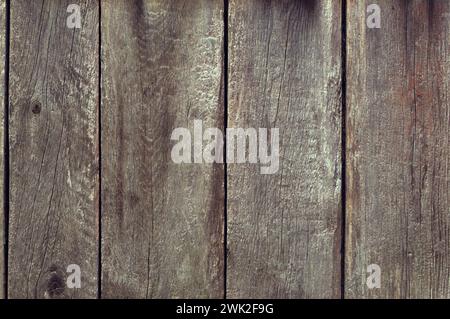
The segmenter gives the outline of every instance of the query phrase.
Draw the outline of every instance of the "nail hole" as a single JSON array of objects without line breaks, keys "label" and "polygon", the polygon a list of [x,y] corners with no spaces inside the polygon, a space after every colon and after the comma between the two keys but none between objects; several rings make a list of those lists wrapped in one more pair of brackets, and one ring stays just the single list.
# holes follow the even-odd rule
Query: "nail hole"
[{"label": "nail hole", "polygon": [[35,114],[39,114],[41,111],[41,106],[40,102],[35,101],[35,102],[32,103],[32,112]]}]

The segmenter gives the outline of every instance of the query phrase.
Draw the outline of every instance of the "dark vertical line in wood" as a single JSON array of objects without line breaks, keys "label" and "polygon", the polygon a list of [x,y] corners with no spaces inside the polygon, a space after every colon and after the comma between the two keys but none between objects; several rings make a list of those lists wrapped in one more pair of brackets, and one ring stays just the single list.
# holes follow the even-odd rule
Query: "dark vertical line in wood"
[{"label": "dark vertical line in wood", "polygon": [[224,276],[223,274],[224,282],[224,299],[226,299],[227,289],[227,166],[226,155],[227,147],[226,149],[227,141],[226,130],[228,126],[228,7],[229,5],[228,0],[224,0],[224,33],[223,37],[224,41],[224,60],[223,64],[224,74],[224,103],[224,150],[223,154],[224,170]]},{"label": "dark vertical line in wood", "polygon": [[102,254],[102,201],[102,145],[101,136],[102,128],[101,124],[102,112],[101,114],[102,107],[101,80],[102,69],[101,52],[102,37],[101,39],[101,0],[99,0],[98,10],[98,19],[99,23],[98,32],[99,41],[98,48],[98,110],[98,148],[99,152],[98,157],[99,164],[98,165],[99,182],[98,211],[98,270],[97,279],[98,285],[97,298],[101,300],[101,288],[102,262],[101,258]]},{"label": "dark vertical line in wood", "polygon": [[8,299],[8,261],[9,239],[9,166],[9,65],[10,43],[10,0],[6,0],[5,39],[5,62],[4,85],[5,92],[4,99],[4,150],[3,148],[4,156],[4,170],[3,174],[4,186],[3,194],[4,198],[3,200],[4,220],[4,275],[4,293],[5,299]]},{"label": "dark vertical line in wood", "polygon": [[341,25],[341,29],[342,33],[341,38],[341,77],[342,94],[341,99],[342,105],[341,128],[341,141],[342,145],[341,154],[341,168],[342,172],[341,183],[341,236],[341,299],[345,299],[345,264],[346,260],[345,256],[346,222],[346,61],[347,56],[346,52],[347,48],[346,46],[347,32],[347,16],[346,12],[347,6],[347,0],[342,0]]}]

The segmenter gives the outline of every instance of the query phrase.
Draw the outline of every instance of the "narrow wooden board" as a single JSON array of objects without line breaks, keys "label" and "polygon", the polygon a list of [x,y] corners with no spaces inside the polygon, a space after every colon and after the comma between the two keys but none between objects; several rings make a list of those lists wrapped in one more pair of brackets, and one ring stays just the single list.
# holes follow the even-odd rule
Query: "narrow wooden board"
[{"label": "narrow wooden board", "polygon": [[171,140],[172,131],[178,127],[192,128],[195,119],[203,120],[203,126],[223,128],[222,64],[223,42],[223,1],[198,0],[192,1],[128,1],[102,1],[102,231],[102,298],[203,298],[210,297],[219,298],[223,296],[223,231],[224,173],[222,164],[175,164],[171,158],[172,146],[177,143]]},{"label": "narrow wooden board", "polygon": [[341,234],[341,9],[339,1],[287,1],[231,0],[229,8],[229,89],[228,126],[234,128],[280,128],[280,160],[278,173],[271,175],[262,175],[258,164],[228,164],[228,242],[227,297],[234,298],[340,298]]},{"label": "narrow wooden board", "polygon": [[[348,41],[347,78],[348,91],[347,146],[347,224],[345,286],[346,298],[450,298],[450,292],[450,218],[450,142],[450,1],[418,1],[376,0],[381,9],[381,29],[369,29],[366,25],[366,8],[372,1],[349,0],[347,14]],[[369,289],[366,284],[367,266],[377,264],[381,269],[381,288]]]},{"label": "narrow wooden board", "polygon": [[[98,250],[99,237],[98,230],[98,79],[99,12],[98,1],[69,1],[15,0],[11,2],[10,93],[10,202],[8,298],[95,298],[97,294]],[[77,264],[81,270],[81,289],[70,289],[66,286],[67,266]],[[66,12],[69,4],[80,4],[82,23],[81,29],[68,29],[66,22],[71,13]]]},{"label": "narrow wooden board", "polygon": [[4,126],[4,119],[5,113],[4,111],[5,105],[4,101],[6,92],[5,91],[5,72],[6,62],[5,57],[6,35],[6,0],[1,0],[0,3],[0,170],[1,174],[0,183],[0,205],[2,213],[0,215],[0,299],[5,298],[5,284],[6,272],[5,266],[6,236],[5,229],[4,200]]}]

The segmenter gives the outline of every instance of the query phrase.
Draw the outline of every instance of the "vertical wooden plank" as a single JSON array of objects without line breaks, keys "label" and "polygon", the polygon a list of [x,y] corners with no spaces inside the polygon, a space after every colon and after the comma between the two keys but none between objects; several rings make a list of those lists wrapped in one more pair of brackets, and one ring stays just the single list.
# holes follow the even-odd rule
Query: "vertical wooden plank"
[{"label": "vertical wooden plank", "polygon": [[[11,0],[10,95],[10,204],[8,296],[12,298],[95,298],[97,293],[98,251],[98,47],[98,1],[42,1]],[[79,4],[81,11],[81,29],[71,29],[66,25],[68,4]],[[67,266],[77,264],[81,270],[81,289],[66,288]]]},{"label": "vertical wooden plank", "polygon": [[5,58],[6,32],[6,0],[1,0],[0,3],[0,170],[1,174],[0,183],[0,205],[2,212],[0,215],[0,299],[5,299],[5,285],[4,280],[6,276],[4,267],[5,263],[4,257],[5,257],[6,238],[5,229],[5,219],[3,207],[4,207],[4,180],[3,176],[4,172],[4,113],[5,104],[4,106],[5,92],[5,70],[6,62]]},{"label": "vertical wooden plank", "polygon": [[[450,298],[450,240],[449,236],[450,198],[450,164],[450,95],[450,2],[437,0],[418,0],[410,1],[382,0],[376,1],[381,9],[381,29],[368,29],[365,21],[367,5],[373,2],[350,0],[348,8],[348,99],[347,172],[348,184],[347,197],[346,296],[350,298]],[[370,289],[366,286],[367,268],[372,263],[381,267],[381,289]]]},{"label": "vertical wooden plank", "polygon": [[203,120],[203,126],[223,128],[222,75],[223,31],[223,1],[216,0],[174,1],[125,1],[118,0],[102,2],[102,243],[102,297],[111,298],[222,297],[223,290],[223,165],[175,164],[171,158],[171,150],[175,142],[170,140],[172,132],[177,127],[192,128],[194,119]]},{"label": "vertical wooden plank", "polygon": [[261,175],[260,166],[252,164],[228,164],[228,261],[227,284],[229,297],[274,298],[335,298],[340,296],[341,191],[341,9],[339,1],[265,1],[253,0],[245,1],[231,0],[229,10],[229,88],[228,127],[280,128],[280,160],[278,173],[271,175]]}]

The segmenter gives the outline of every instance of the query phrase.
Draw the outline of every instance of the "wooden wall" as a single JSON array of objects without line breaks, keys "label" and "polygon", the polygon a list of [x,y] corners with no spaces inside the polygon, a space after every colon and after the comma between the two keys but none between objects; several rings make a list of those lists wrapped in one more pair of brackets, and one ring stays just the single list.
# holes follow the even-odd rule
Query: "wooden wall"
[{"label": "wooden wall", "polygon": [[[0,0],[0,171],[0,203],[4,209],[0,217],[0,298],[450,298],[450,1],[442,0],[332,0],[53,0]],[[180,127],[193,128],[194,120],[202,120],[204,128],[279,128],[279,166],[275,174],[261,174],[259,165],[246,163],[176,164],[171,159],[173,129]],[[380,28],[367,27],[367,6],[375,3],[381,8]],[[81,288],[67,287],[68,266],[74,264],[81,268]],[[81,28],[68,28],[68,5],[77,4],[81,10]],[[371,289],[366,283],[372,263],[381,267],[381,287]]]}]

